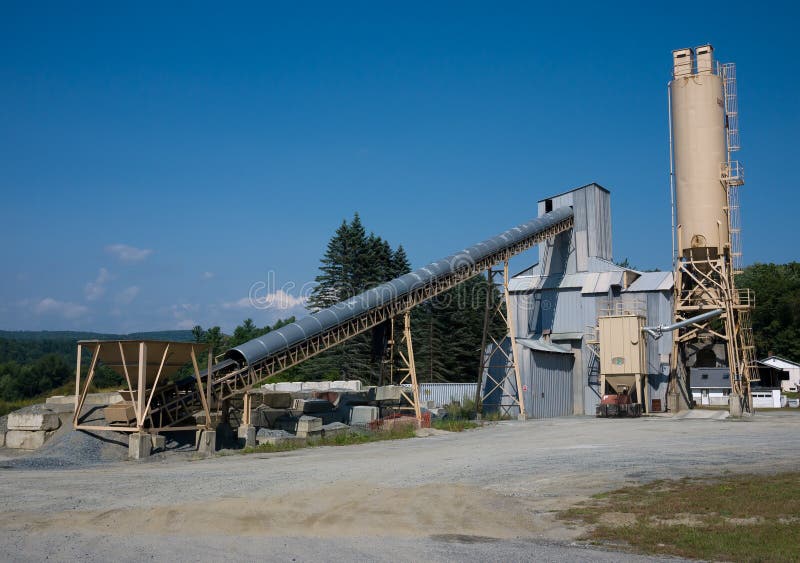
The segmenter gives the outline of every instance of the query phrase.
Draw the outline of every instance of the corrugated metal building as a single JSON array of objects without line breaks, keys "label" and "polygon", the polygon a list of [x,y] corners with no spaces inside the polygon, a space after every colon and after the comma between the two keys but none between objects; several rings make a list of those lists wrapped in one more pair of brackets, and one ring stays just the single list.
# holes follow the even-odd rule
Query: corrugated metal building
[{"label": "corrugated metal building", "polygon": [[[646,313],[648,326],[671,323],[673,277],[671,272],[640,272],[615,265],[612,260],[610,192],[598,184],[590,184],[538,202],[539,215],[564,206],[573,206],[575,225],[573,229],[539,245],[539,262],[511,279],[509,285],[515,310],[517,337],[517,351],[528,416],[538,418],[578,414],[593,415],[600,398],[598,368],[586,342],[597,323],[597,317],[610,301],[624,301],[637,304]],[[668,332],[658,341],[648,340],[648,384],[651,398],[664,407],[672,341]]]}]

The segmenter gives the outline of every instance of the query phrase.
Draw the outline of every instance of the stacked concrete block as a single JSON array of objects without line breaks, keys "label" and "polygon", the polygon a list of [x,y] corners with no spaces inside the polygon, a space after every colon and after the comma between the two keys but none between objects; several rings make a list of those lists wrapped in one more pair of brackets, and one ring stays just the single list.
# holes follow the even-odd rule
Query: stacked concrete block
[{"label": "stacked concrete block", "polygon": [[276,391],[293,392],[302,391],[302,382],[280,382],[275,384],[274,390]]},{"label": "stacked concrete block", "polygon": [[7,431],[4,437],[4,446],[10,448],[32,450],[40,448],[54,433],[60,425],[59,415],[48,409],[37,406],[20,410],[9,414],[7,420]]},{"label": "stacked concrete block", "polygon": [[58,429],[60,425],[60,418],[57,414],[47,409],[38,409],[35,411],[19,411],[9,414],[7,425],[9,430],[32,431],[50,431]]},{"label": "stacked concrete block", "polygon": [[350,418],[350,424],[353,426],[365,426],[373,422],[379,418],[379,408],[374,406],[356,406],[352,408]]},{"label": "stacked concrete block", "polygon": [[403,387],[399,385],[390,385],[388,386],[375,387],[374,401],[399,401],[402,399]]},{"label": "stacked concrete block", "polygon": [[320,435],[322,434],[322,421],[320,418],[307,416],[301,416],[297,422],[297,426],[296,435],[298,438],[302,438]]},{"label": "stacked concrete block", "polygon": [[353,391],[362,391],[362,382],[359,380],[353,380],[345,381],[339,380],[330,382],[330,389],[345,389]]},{"label": "stacked concrete block", "polygon": [[322,427],[322,433],[325,438],[333,437],[338,435],[347,434],[351,431],[351,427],[343,423],[339,422],[333,422]]},{"label": "stacked concrete block", "polygon": [[9,430],[5,436],[5,447],[15,449],[34,450],[42,447],[47,440],[53,435],[54,431],[40,431],[18,430]]}]

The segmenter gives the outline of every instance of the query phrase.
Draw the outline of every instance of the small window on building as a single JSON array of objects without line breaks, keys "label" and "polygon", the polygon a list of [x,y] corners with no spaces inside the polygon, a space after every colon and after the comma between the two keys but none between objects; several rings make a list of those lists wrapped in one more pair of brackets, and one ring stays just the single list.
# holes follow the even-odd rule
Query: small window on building
[{"label": "small window on building", "polygon": [[723,379],[729,379],[729,375],[730,374],[727,373],[723,374]]},{"label": "small window on building", "polygon": [[545,202],[545,213],[550,213],[553,209],[553,204],[552,199],[546,199]]},{"label": "small window on building", "polygon": [[709,377],[707,373],[703,373],[701,376],[701,377],[703,380],[707,380],[708,378]]}]

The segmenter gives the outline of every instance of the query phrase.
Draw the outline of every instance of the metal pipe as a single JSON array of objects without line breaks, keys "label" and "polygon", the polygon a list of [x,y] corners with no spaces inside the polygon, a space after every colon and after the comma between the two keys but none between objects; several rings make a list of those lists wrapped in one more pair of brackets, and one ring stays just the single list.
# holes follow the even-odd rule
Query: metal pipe
[{"label": "metal pipe", "polygon": [[723,313],[724,309],[718,309],[705,313],[696,316],[670,325],[666,325],[643,327],[642,330],[647,333],[656,340],[662,336],[664,332],[669,332],[694,324],[717,317]]}]

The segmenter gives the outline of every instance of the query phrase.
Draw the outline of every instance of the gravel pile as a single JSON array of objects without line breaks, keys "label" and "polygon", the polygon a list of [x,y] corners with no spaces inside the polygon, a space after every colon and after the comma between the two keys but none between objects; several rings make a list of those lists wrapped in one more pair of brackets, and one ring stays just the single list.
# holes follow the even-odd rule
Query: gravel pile
[{"label": "gravel pile", "polygon": [[113,432],[96,432],[90,433],[61,427],[63,431],[59,431],[39,449],[24,457],[8,461],[6,465],[14,468],[31,469],[78,468],[104,463],[126,460],[128,452],[128,438],[121,433]]}]

